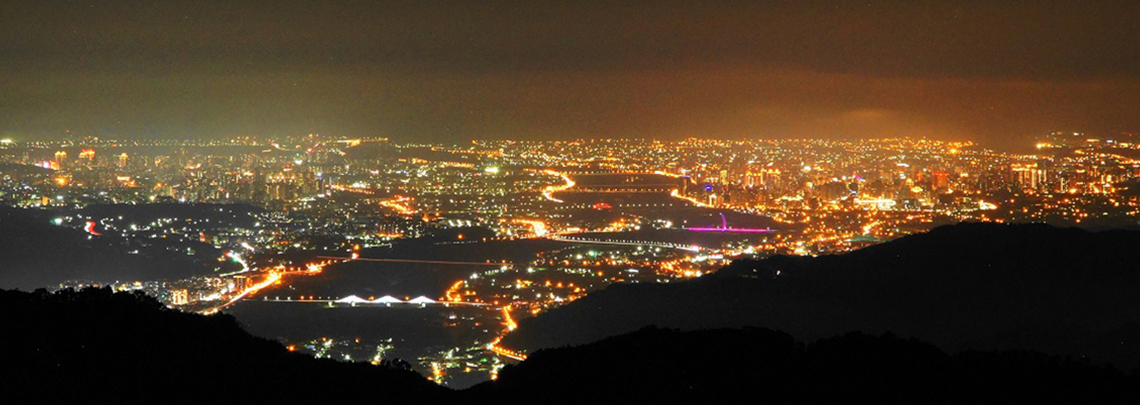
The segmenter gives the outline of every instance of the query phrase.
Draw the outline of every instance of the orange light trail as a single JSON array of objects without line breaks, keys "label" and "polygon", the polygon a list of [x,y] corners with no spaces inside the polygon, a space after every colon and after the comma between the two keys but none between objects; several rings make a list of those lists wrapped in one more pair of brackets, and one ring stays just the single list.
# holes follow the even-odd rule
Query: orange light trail
[{"label": "orange light trail", "polygon": [[310,275],[319,274],[324,270],[322,269],[330,263],[327,262],[321,262],[317,263],[308,263],[303,269],[289,270],[293,268],[286,268],[279,266],[282,271],[270,271],[266,279],[259,283],[249,287],[222,305],[199,312],[206,315],[215,313],[260,290],[268,287],[276,283],[282,279],[284,275],[293,274],[306,274]]},{"label": "orange light trail", "polygon": [[274,272],[269,272],[269,274],[265,280],[247,288],[243,291],[224,304],[220,306],[203,311],[202,314],[209,315],[217,312],[231,305],[252,293],[267,287],[273,284],[281,279],[280,273]]},{"label": "orange light trail", "polygon": [[491,342],[488,346],[490,350],[498,355],[519,361],[522,361],[526,359],[526,354],[517,352],[509,349],[504,348],[498,345],[501,342],[502,336],[499,336]]},{"label": "orange light trail", "polygon": [[559,203],[564,203],[564,201],[553,197],[553,193],[557,192],[564,191],[575,186],[576,183],[565,174],[553,170],[547,169],[543,173],[554,176],[560,176],[565,182],[565,184],[560,186],[546,186],[541,194],[547,199]]},{"label": "orange light trail", "polygon": [[685,176],[679,174],[675,174],[662,171],[654,171],[653,174],[665,176],[673,178],[684,178]]},{"label": "orange light trail", "polygon": [[510,315],[511,306],[509,304],[501,309],[504,316],[504,321],[508,329],[504,333],[497,337],[486,347],[498,355],[520,361],[526,360],[526,354],[515,351],[499,346],[499,344],[506,333],[514,330],[517,328],[517,324]]},{"label": "orange light trail", "polygon": [[527,225],[531,227],[536,237],[543,237],[548,233],[546,225],[542,220],[515,219],[513,222]]},{"label": "orange light trail", "polygon": [[348,187],[340,185],[330,185],[329,188],[333,190],[361,194],[375,195],[375,192],[371,190]]},{"label": "orange light trail", "polygon": [[517,327],[517,323],[513,319],[510,313],[511,308],[510,304],[502,308],[502,312],[504,316],[504,320],[507,327],[508,331],[514,331]]},{"label": "orange light trail", "polygon": [[461,302],[462,298],[460,293],[460,289],[465,285],[465,281],[461,280],[453,284],[445,293],[445,300],[452,302],[457,303]]},{"label": "orange light trail", "polygon": [[676,198],[691,202],[693,204],[698,207],[711,207],[710,205],[703,203],[692,197],[685,196],[680,194],[678,189],[673,189],[670,194],[670,196]]},{"label": "orange light trail", "polygon": [[412,201],[412,197],[400,196],[395,196],[394,198],[380,201],[379,204],[384,207],[392,209],[403,215],[412,215],[417,212],[407,204]]}]

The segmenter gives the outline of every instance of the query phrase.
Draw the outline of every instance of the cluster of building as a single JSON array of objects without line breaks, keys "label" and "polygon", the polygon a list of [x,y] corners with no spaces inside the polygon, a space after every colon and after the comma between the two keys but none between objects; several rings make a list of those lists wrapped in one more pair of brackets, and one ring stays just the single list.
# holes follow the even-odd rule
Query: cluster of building
[{"label": "cluster of building", "polygon": [[[184,279],[74,281],[63,287],[105,283],[123,290],[141,290],[181,309],[211,311],[284,283],[293,275],[318,276],[328,264],[360,258],[361,249],[387,246],[401,240],[426,240],[438,245],[549,239],[571,247],[543,250],[531,260],[475,272],[435,298],[440,302],[479,304],[494,312],[490,321],[504,324],[492,337],[510,331],[516,322],[618,282],[664,282],[706,274],[734,258],[780,254],[816,255],[842,252],[944,224],[962,221],[1042,222],[1060,225],[1116,226],[1140,224],[1140,145],[1130,134],[1095,138],[1084,134],[1058,133],[1042,136],[1032,153],[1005,153],[969,143],[916,139],[812,140],[607,140],[547,141],[482,140],[458,145],[396,143],[383,138],[350,139],[312,135],[276,139],[242,138],[208,141],[116,141],[89,139],[53,142],[0,142],[0,205],[58,211],[57,225],[87,230],[94,237],[123,238],[136,252],[157,249],[207,257],[208,274]],[[497,370],[502,364],[468,347],[447,349],[421,360],[439,381],[451,369]],[[366,351],[378,361],[389,345],[361,348],[354,342],[330,339],[301,344],[313,353]],[[166,203],[160,214],[145,216],[135,210],[112,216],[91,207],[139,207]],[[492,330],[482,318],[454,321],[454,327]],[[496,346],[497,339],[487,343],[491,351],[510,358],[525,356]],[[180,213],[169,207],[199,207]]]}]

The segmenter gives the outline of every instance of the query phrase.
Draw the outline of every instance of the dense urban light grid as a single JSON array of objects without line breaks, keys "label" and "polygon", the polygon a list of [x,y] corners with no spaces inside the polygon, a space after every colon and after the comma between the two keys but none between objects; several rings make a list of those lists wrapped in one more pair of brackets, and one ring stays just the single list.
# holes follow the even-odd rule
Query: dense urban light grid
[{"label": "dense urban light grid", "polygon": [[[473,395],[545,386],[523,377],[569,370],[660,366],[674,351],[588,366],[565,366],[558,350],[605,353],[624,344],[644,348],[673,339],[759,339],[756,327],[783,326],[826,342],[835,327],[965,336],[975,328],[998,337],[952,346],[929,335],[939,365],[961,370],[1083,368],[1022,353],[987,362],[954,351],[1037,350],[1105,364],[1140,353],[1140,321],[1119,298],[1133,276],[1103,257],[1131,263],[1129,241],[1140,217],[1140,2],[805,1],[693,2],[344,2],[268,1],[120,2],[40,0],[0,2],[0,247],[0,301],[14,308],[34,301],[81,331],[57,338],[86,339],[106,330],[83,323],[103,315],[145,315],[196,344],[213,343],[206,330],[267,338],[257,355],[279,351],[275,366],[300,358],[324,376],[383,370],[446,393],[480,384]],[[26,329],[4,339],[28,363],[0,374],[0,381],[30,386],[119,357],[115,350],[36,337],[25,347],[12,342],[39,332]],[[908,313],[875,294],[843,295],[858,286],[873,286],[920,303],[922,283],[940,284],[964,298],[913,306],[934,313],[960,303],[964,320]],[[834,349],[769,333],[770,342],[788,342],[797,375],[834,359],[814,358],[863,346],[903,348],[892,334]],[[963,240],[1039,231],[1044,239],[987,250]],[[686,370],[680,383],[652,372],[630,380],[688,388],[707,373]],[[627,331],[611,326],[630,314],[680,328]],[[739,342],[719,347],[730,360],[769,352]],[[936,273],[949,258],[975,257],[960,273]],[[956,277],[998,267],[984,288]],[[105,304],[114,310],[81,316],[78,308]],[[570,347],[580,330],[598,346]],[[895,393],[911,369],[885,380]],[[1011,257],[1044,246],[1056,250],[1017,260]],[[1070,277],[1085,290],[1058,295]],[[1123,378],[1107,365],[1093,380]],[[140,326],[102,323],[112,333]],[[1005,318],[986,319],[977,309],[990,308]],[[863,304],[867,319],[843,312]],[[1048,378],[1031,373],[1024,379],[1048,386]],[[1109,391],[1082,382],[1085,391]]]}]

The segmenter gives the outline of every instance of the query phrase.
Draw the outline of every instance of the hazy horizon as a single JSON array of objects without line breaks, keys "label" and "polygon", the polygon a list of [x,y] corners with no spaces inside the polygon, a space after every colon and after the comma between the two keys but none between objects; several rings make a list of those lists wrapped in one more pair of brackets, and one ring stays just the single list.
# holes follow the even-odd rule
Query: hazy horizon
[{"label": "hazy horizon", "polygon": [[183,138],[316,133],[458,143],[472,139],[683,138],[846,138],[903,136],[975,141],[994,146],[1019,148],[1035,135],[1055,131],[1103,133],[1137,132],[1140,82],[1140,25],[1134,18],[1140,6],[1131,2],[877,2],[853,4],[814,2],[655,2],[650,4],[493,2],[398,3],[214,2],[174,3],[19,1],[0,6],[0,136],[30,140],[76,135],[131,138]]}]

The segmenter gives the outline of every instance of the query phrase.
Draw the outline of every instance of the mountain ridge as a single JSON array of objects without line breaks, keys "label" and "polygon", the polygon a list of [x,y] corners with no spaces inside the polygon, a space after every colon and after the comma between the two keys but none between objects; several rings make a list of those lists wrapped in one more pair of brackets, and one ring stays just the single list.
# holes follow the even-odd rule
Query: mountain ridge
[{"label": "mountain ridge", "polygon": [[785,331],[799,339],[814,340],[853,330],[918,337],[948,351],[971,349],[1023,349],[1088,357],[1130,368],[1140,366],[1140,299],[1133,292],[1140,288],[1140,232],[1124,231],[1091,232],[1040,225],[970,224],[950,225],[842,255],[811,257],[778,256],[758,261],[744,260],[693,281],[663,284],[616,285],[524,322],[502,342],[508,347],[527,350],[585,343],[651,325],[686,329],[756,326]]}]

